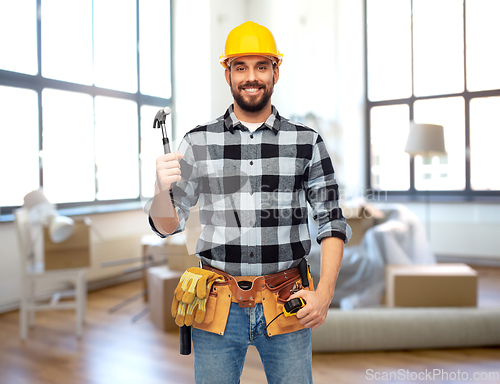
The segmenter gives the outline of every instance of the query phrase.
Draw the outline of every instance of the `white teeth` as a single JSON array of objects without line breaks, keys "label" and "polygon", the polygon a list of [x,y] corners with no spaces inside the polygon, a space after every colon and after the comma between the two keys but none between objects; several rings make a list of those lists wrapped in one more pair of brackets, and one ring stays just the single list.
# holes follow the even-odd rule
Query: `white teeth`
[{"label": "white teeth", "polygon": [[254,88],[247,88],[246,91],[250,93],[254,93],[258,91],[260,89]]}]

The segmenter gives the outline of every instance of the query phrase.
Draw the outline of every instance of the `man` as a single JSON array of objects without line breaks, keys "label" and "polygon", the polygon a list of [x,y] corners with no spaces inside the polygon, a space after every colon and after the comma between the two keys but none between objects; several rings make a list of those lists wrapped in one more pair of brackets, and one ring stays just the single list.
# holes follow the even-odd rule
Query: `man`
[{"label": "man", "polygon": [[[311,331],[324,323],[334,292],[335,284],[342,260],[344,243],[350,238],[350,230],[338,205],[338,189],[331,162],[322,139],[314,130],[281,117],[271,101],[274,86],[278,81],[282,55],[278,52],[274,38],[268,29],[253,22],[247,22],[231,30],[226,42],[224,55],[220,58],[234,101],[225,114],[212,123],[197,127],[185,135],[178,152],[158,157],[156,165],[158,180],[150,218],[151,227],[162,237],[183,231],[191,207],[199,202],[202,232],[195,251],[205,267],[241,280],[263,276],[263,291],[248,301],[237,301],[235,287],[228,295],[232,296],[228,315],[217,309],[214,316],[227,316],[220,331],[209,330],[195,323],[192,336],[194,346],[196,383],[238,383],[241,374],[248,345],[255,345],[259,351],[269,383],[312,383]],[[309,253],[311,242],[308,230],[308,204],[312,209],[313,217],[319,223],[317,240],[321,245],[321,267],[320,280],[315,291],[306,289],[288,291],[288,299],[301,297],[307,304],[282,325],[270,324],[270,299],[279,295],[269,293],[275,286],[267,283],[268,276],[291,273]]]}]

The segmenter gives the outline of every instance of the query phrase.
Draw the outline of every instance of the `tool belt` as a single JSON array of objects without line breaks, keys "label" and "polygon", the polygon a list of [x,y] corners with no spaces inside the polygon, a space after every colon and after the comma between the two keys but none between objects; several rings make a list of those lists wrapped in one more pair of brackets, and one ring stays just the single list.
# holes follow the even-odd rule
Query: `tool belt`
[{"label": "tool belt", "polygon": [[[302,287],[301,278],[298,268],[294,268],[274,274],[261,276],[233,276],[204,264],[203,269],[217,273],[224,277],[224,281],[214,283],[207,301],[205,320],[201,323],[192,323],[195,328],[222,335],[224,334],[231,303],[237,303],[241,307],[253,308],[257,303],[262,303],[267,325],[283,310],[283,306],[292,294],[301,289],[313,290],[312,279],[308,273],[309,285],[306,289]],[[286,317],[282,316],[268,326],[267,332],[269,336],[292,332],[304,328],[296,316]]]}]

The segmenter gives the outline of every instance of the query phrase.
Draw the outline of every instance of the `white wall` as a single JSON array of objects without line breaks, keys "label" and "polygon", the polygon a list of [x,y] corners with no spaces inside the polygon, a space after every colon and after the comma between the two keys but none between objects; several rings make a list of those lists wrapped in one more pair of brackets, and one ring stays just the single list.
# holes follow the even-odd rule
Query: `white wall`
[{"label": "white wall", "polygon": [[174,60],[173,66],[174,72],[173,80],[174,86],[173,94],[175,104],[172,113],[176,130],[176,140],[172,143],[172,148],[177,148],[179,141],[186,132],[198,125],[211,120],[210,69],[211,46],[210,33],[210,21],[209,17],[210,11],[209,1],[203,0],[191,0],[187,1],[173,0],[173,38]]},{"label": "white wall", "polygon": [[232,97],[224,76],[224,69],[219,62],[219,57],[223,55],[226,36],[230,30],[246,21],[247,5],[250,1],[242,0],[216,0],[210,2],[210,42],[211,46],[209,59],[210,65],[210,79],[209,92],[211,96],[211,119],[215,119],[223,114],[232,102]]},{"label": "white wall", "polygon": [[409,209],[417,215],[422,222],[429,225],[432,249],[438,257],[450,257],[458,261],[473,262],[490,265],[500,265],[500,204],[484,203],[431,203],[428,212],[425,204],[415,203],[405,204]]}]

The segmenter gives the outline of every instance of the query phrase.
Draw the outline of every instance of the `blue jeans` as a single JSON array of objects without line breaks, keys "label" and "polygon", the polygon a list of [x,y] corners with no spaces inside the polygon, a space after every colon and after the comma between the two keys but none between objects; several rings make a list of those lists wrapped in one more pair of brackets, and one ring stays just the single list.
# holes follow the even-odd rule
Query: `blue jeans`
[{"label": "blue jeans", "polygon": [[252,308],[240,308],[237,303],[232,303],[224,336],[193,328],[192,336],[194,352],[195,384],[239,384],[248,347],[253,344],[257,349],[261,358],[267,379],[269,384],[285,383],[290,384],[307,384],[312,383],[312,331],[308,328],[287,334],[272,336],[269,340],[264,336],[266,323],[261,303]]}]

